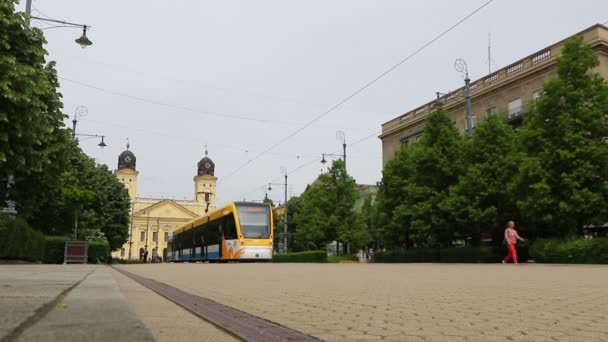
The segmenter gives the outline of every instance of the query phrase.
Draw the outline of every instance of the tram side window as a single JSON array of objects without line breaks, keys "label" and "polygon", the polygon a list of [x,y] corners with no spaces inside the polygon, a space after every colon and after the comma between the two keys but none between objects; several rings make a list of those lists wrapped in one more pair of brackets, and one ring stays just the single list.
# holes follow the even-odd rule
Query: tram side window
[{"label": "tram side window", "polygon": [[233,214],[229,214],[223,221],[224,221],[223,228],[224,238],[227,240],[231,240],[236,239],[238,238],[234,216]]},{"label": "tram side window", "polygon": [[205,244],[204,233],[205,226],[203,225],[202,225],[193,229],[194,239],[194,245],[197,246],[201,246]]},{"label": "tram side window", "polygon": [[206,224],[204,229],[204,233],[205,245],[215,245],[220,243],[220,241],[218,229],[219,225],[216,220],[215,224],[214,222],[213,222]]}]

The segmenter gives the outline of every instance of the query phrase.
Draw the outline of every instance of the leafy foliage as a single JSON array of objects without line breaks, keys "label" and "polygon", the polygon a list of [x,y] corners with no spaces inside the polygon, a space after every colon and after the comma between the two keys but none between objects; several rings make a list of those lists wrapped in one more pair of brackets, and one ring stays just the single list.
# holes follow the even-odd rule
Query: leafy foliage
[{"label": "leafy foliage", "polygon": [[[57,92],[58,84],[54,63],[45,63],[46,52],[42,46],[46,42],[41,31],[37,29],[25,29],[24,14],[15,13],[15,1],[0,1],[0,184],[6,184],[9,175],[27,175],[33,172],[40,172],[53,163],[52,155],[57,147],[56,133],[63,125],[61,95]],[[5,201],[7,188],[0,185],[0,200]]]},{"label": "leafy foliage", "polygon": [[[128,212],[130,204],[128,196],[120,183],[105,166],[99,166],[82,152],[72,139],[69,130],[64,128],[61,95],[58,91],[59,85],[54,63],[45,61],[46,52],[43,47],[45,40],[41,31],[37,29],[26,29],[24,15],[15,11],[15,1],[1,1],[0,6],[0,207],[4,207],[4,202],[7,198],[15,201],[20,217],[26,220],[28,224],[46,234],[67,236],[72,234],[75,219],[77,215],[82,236],[89,241],[109,242],[111,248],[118,248],[127,239]],[[10,175],[15,178],[8,194],[6,185]]]},{"label": "leafy foliage", "polygon": [[583,239],[562,240],[554,239],[545,239],[536,241],[531,247],[530,254],[537,262],[552,263],[568,263],[591,264],[608,264],[608,238],[597,238],[589,240]]},{"label": "leafy foliage", "polygon": [[445,246],[458,239],[478,246],[486,232],[492,237],[495,244],[502,242],[502,231],[507,221],[516,220],[524,228],[525,236],[534,239],[538,237],[565,237],[582,232],[583,226],[608,223],[608,181],[606,174],[608,167],[608,83],[591,70],[598,65],[597,56],[580,36],[567,41],[558,62],[558,78],[548,81],[539,100],[531,105],[532,109],[519,132],[513,130],[500,115],[490,116],[477,126],[471,141],[462,139],[452,125],[446,113],[440,110],[429,115],[421,142],[400,150],[385,166],[373,218],[381,245],[387,248]]},{"label": "leafy foliage", "polygon": [[582,37],[576,37],[567,42],[558,61],[558,77],[546,83],[542,95],[525,121],[519,139],[522,150],[527,153],[521,164],[521,172],[514,187],[518,197],[517,204],[526,221],[536,228],[535,236],[564,236],[582,232],[583,226],[591,224],[602,224],[608,221],[608,185],[606,175],[608,168],[608,146],[604,140],[608,135],[608,83],[590,70],[598,65],[597,57],[589,45],[584,43]]},{"label": "leafy foliage", "polygon": [[292,253],[278,254],[273,254],[273,262],[281,263],[290,262],[306,262],[323,263],[327,262],[327,253],[322,250],[311,250],[313,251],[296,252]]},{"label": "leafy foliage", "polygon": [[344,161],[336,160],[332,165],[328,173],[320,175],[316,182],[307,188],[300,198],[301,202],[293,219],[297,227],[294,233],[294,246],[303,250],[324,249],[329,242],[334,241],[357,248],[361,247],[369,241],[369,235],[360,216],[353,208],[358,195],[355,188],[355,181],[346,171]]}]

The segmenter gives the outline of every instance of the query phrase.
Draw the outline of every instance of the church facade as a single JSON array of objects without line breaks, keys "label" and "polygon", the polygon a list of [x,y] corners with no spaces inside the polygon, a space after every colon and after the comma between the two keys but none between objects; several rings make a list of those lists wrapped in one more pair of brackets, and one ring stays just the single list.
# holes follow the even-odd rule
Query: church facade
[{"label": "church facade", "polygon": [[208,155],[208,151],[205,151],[205,156],[198,163],[197,172],[193,179],[194,183],[194,200],[178,200],[138,197],[138,172],[136,166],[136,157],[127,144],[127,149],[118,156],[118,167],[113,173],[124,185],[129,194],[131,201],[131,208],[129,230],[129,240],[119,249],[111,253],[113,258],[137,260],[142,258],[147,250],[147,260],[165,260],[167,248],[167,242],[171,233],[185,223],[216,208],[217,190],[217,179],[214,175],[215,165]]}]

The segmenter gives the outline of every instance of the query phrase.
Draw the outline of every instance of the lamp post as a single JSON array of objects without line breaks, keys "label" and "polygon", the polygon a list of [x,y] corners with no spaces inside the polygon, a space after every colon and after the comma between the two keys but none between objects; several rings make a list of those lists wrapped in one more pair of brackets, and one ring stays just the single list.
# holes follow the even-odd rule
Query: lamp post
[{"label": "lamp post", "polygon": [[101,142],[97,145],[102,148],[103,148],[107,146],[107,145],[104,140],[106,136],[102,135],[92,134],[76,133],[76,129],[78,120],[78,118],[82,118],[88,114],[88,109],[84,106],[78,106],[75,110],[75,111],[72,122],[73,125],[72,138],[76,140],[76,136],[93,137],[101,137]]},{"label": "lamp post", "polygon": [[281,171],[284,175],[284,184],[270,183],[267,190],[272,191],[271,185],[284,185],[284,221],[283,244],[283,249],[284,253],[287,253],[287,245],[288,223],[288,216],[287,218],[288,210],[288,201],[287,197],[288,181],[288,173],[286,167],[281,167]]},{"label": "lamp post", "polygon": [[130,228],[129,247],[129,260],[131,260],[132,256],[133,232],[133,220],[134,206],[134,202],[132,199],[131,204],[131,209]]},{"label": "lamp post", "polygon": [[341,157],[344,163],[346,170],[346,142],[345,133],[342,131],[337,131],[336,134],[336,138],[341,141],[342,141],[342,145],[343,151],[342,155],[330,153],[322,153],[322,158],[321,163],[324,164],[328,162],[325,158],[326,156],[337,157]]},{"label": "lamp post", "polygon": [[468,69],[466,61],[462,59],[457,59],[454,64],[455,70],[463,74],[465,78],[465,101],[466,119],[467,125],[466,132],[469,139],[472,137],[472,120],[473,116],[471,99],[470,86],[470,80],[468,74]]},{"label": "lamp post", "polygon": [[37,17],[31,15],[31,6],[32,0],[27,0],[26,3],[26,13],[25,11],[26,16],[25,21],[26,19],[26,27],[30,28],[30,19],[34,19],[47,22],[64,25],[64,27],[82,28],[83,30],[81,37],[75,39],[75,42],[84,48],[93,44],[86,35],[87,30],[91,28],[91,27],[87,25],[79,24],[63,21],[53,19]]},{"label": "lamp post", "polygon": [[145,240],[144,253],[147,252],[148,247],[148,243],[149,227],[150,229],[149,222],[149,217],[150,213],[148,210],[147,215],[147,225],[146,229]]}]

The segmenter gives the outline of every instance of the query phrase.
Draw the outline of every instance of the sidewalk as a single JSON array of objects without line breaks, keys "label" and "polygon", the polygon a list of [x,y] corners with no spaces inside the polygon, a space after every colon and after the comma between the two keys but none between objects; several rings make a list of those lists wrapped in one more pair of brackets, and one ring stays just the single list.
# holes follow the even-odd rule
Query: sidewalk
[{"label": "sidewalk", "polygon": [[132,312],[113,278],[109,267],[102,265],[0,265],[0,334],[0,340],[15,341],[81,341],[85,340],[94,341],[152,341],[154,337],[137,316]]}]

